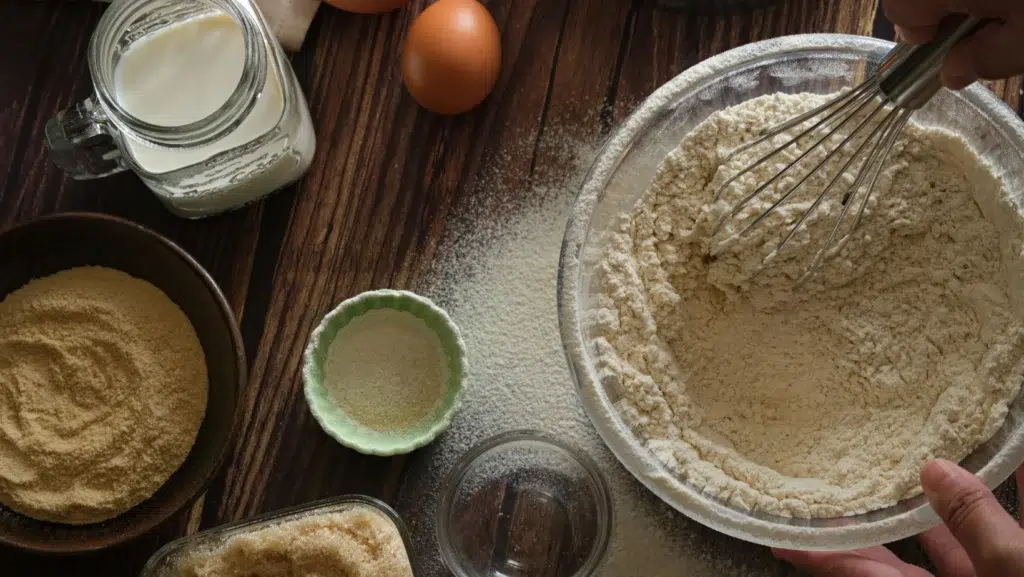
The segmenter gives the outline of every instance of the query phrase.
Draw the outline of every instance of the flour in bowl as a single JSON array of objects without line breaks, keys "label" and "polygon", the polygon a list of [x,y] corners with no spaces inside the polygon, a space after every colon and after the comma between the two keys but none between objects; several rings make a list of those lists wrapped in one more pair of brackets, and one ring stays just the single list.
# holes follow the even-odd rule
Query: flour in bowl
[{"label": "flour in bowl", "polygon": [[[730,152],[765,128],[822,104],[829,96],[776,94],[761,97],[715,114],[692,130],[665,160],[648,190],[605,239],[606,252],[597,269],[598,290],[588,318],[600,377],[617,398],[618,413],[647,447],[676,475],[734,506],[786,516],[829,517],[855,514],[885,507],[920,492],[918,472],[928,458],[961,459],[994,434],[1020,388],[1024,366],[1024,323],[1020,314],[1021,218],[999,181],[963,140],[948,132],[910,123],[897,141],[858,230],[816,278],[803,285],[796,284],[841,210],[842,190],[824,203],[776,260],[758,274],[759,266],[832,175],[813,175],[795,200],[713,258],[711,230],[728,203],[711,203],[715,191],[730,176],[766,152],[758,147],[722,164]],[[725,235],[738,229],[802,175],[788,176],[726,225]],[[743,179],[725,195],[731,203],[779,167],[766,165]],[[774,161],[788,163],[802,151],[792,149]]]}]

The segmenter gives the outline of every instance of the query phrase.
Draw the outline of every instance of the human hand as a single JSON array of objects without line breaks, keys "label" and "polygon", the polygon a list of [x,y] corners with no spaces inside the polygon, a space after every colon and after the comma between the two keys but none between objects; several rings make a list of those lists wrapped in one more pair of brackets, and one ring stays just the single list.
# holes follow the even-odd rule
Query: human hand
[{"label": "human hand", "polygon": [[956,44],[945,60],[941,73],[941,81],[947,88],[956,89],[963,88],[979,78],[990,79],[1006,78],[1024,72],[1024,2],[1017,0],[884,0],[883,5],[886,16],[894,23],[901,38],[910,44],[921,44],[932,39],[941,20],[951,14],[967,14],[980,18],[990,18],[994,20],[972,35]]},{"label": "human hand", "polygon": [[[1024,524],[1020,524],[1004,511],[991,492],[978,478],[949,461],[933,460],[926,464],[921,475],[922,488],[944,524],[920,535],[919,540],[938,570],[937,577],[1024,577]],[[933,577],[930,573],[918,567],[905,563],[885,547],[881,546],[847,552],[809,552],[772,549],[773,555],[792,564],[814,577]],[[1018,495],[1024,496],[1024,466],[1016,474]]]}]

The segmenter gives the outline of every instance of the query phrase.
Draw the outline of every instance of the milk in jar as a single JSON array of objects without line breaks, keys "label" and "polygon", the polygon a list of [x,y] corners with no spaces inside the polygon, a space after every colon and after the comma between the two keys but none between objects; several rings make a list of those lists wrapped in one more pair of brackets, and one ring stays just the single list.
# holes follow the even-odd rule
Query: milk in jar
[{"label": "milk in jar", "polygon": [[[188,217],[200,217],[228,210],[258,199],[298,179],[310,165],[315,148],[315,138],[304,96],[284,53],[269,32],[257,6],[250,0],[124,0],[112,4],[104,15],[90,44],[90,68],[96,88],[95,96],[61,114],[47,126],[47,139],[57,163],[74,178],[95,178],[125,169],[134,171],[173,212]],[[113,142],[106,150],[96,135],[108,135]]]}]

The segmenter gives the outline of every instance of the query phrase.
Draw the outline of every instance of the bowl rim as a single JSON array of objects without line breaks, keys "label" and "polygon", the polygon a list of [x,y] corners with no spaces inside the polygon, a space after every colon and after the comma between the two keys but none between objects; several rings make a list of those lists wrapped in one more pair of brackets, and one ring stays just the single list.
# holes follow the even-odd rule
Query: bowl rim
[{"label": "bowl rim", "polygon": [[[649,450],[641,446],[612,405],[591,364],[588,341],[583,333],[583,313],[575,307],[582,292],[581,282],[586,244],[592,217],[602,191],[639,135],[672,108],[665,108],[684,92],[698,90],[708,81],[724,73],[792,53],[815,51],[840,54],[881,54],[895,46],[893,42],[856,35],[832,34],[801,34],[770,39],[731,49],[694,65],[652,92],[605,141],[584,179],[572,209],[562,242],[556,291],[560,332],[571,374],[585,412],[606,445],[625,468],[653,494],[688,517],[728,536],[767,546],[809,550],[846,550],[885,543],[912,536],[941,522],[926,500],[889,518],[871,521],[858,520],[859,515],[832,519],[838,526],[816,527],[793,524],[802,520],[762,515],[757,518],[702,494],[697,488],[677,478]],[[956,95],[985,112],[997,131],[1010,141],[1024,142],[1024,124],[1014,111],[986,89],[974,84]],[[1018,427],[997,454],[976,474],[992,489],[1008,478],[1024,459],[1024,425]]]},{"label": "bowl rim", "polygon": [[[303,391],[309,410],[322,430],[340,445],[364,454],[385,457],[406,454],[430,444],[448,428],[461,407],[464,382],[468,369],[468,355],[466,345],[457,325],[445,310],[426,297],[410,291],[390,289],[380,289],[364,292],[344,300],[324,315],[310,335],[302,357],[302,371]],[[413,428],[384,433],[367,429],[346,415],[327,390],[323,377],[324,367],[318,357],[325,356],[338,332],[354,319],[373,310],[393,310],[413,315],[423,321],[438,337],[447,363],[448,373],[440,406],[426,416]],[[369,434],[371,438],[359,438],[360,433]]]},{"label": "bowl rim", "polygon": [[[238,376],[234,384],[237,398],[233,413],[228,440],[221,448],[208,475],[178,506],[157,509],[119,534],[102,537],[88,537],[88,544],[65,540],[51,541],[45,545],[30,543],[10,538],[6,533],[0,533],[0,544],[33,553],[56,555],[66,555],[95,552],[135,540],[149,533],[175,515],[192,506],[220,473],[233,450],[242,416],[242,403],[240,397],[248,381],[248,375],[244,344],[234,312],[219,286],[205,268],[180,246],[163,235],[147,227],[118,216],[103,213],[84,211],[75,211],[50,214],[33,218],[0,231],[0,240],[30,234],[33,228],[52,222],[106,222],[113,226],[129,228],[153,239],[166,248],[196,273],[214,299],[229,331],[235,355],[235,364]],[[85,529],[92,527],[103,527],[104,522],[79,526]],[[6,507],[8,513],[22,517],[29,518]],[[144,506],[149,499],[134,506],[131,510]]]},{"label": "bowl rim", "polygon": [[516,429],[497,434],[482,441],[461,456],[444,479],[435,513],[435,532],[443,565],[458,577],[474,577],[475,573],[458,560],[451,537],[451,514],[456,493],[470,468],[477,460],[492,451],[511,444],[526,442],[540,443],[559,450],[582,467],[595,487],[599,511],[597,540],[586,561],[572,577],[586,577],[593,574],[602,566],[606,559],[614,525],[614,503],[606,477],[590,456],[580,448],[543,431],[535,429]]}]

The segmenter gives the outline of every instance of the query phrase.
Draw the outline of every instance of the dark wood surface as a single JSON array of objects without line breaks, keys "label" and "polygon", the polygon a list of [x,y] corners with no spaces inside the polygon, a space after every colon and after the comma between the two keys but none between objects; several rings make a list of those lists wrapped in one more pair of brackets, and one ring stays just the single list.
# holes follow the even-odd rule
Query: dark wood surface
[{"label": "dark wood surface", "polygon": [[[124,216],[165,234],[195,256],[218,281],[239,317],[250,366],[250,383],[244,394],[244,420],[233,456],[203,499],[153,535],[111,552],[76,558],[39,558],[0,548],[0,575],[135,575],[152,551],[176,535],[331,495],[362,493],[393,501],[407,472],[407,459],[366,457],[344,449],[322,433],[310,417],[300,390],[300,357],[309,332],[321,315],[342,299],[373,288],[412,286],[428,272],[448,220],[468,200],[488,158],[501,157],[523,167],[523,176],[559,161],[546,130],[553,118],[598,141],[653,89],[700,59],[753,40],[799,32],[842,32],[891,37],[892,28],[876,15],[875,0],[785,0],[769,9],[717,17],[659,9],[647,0],[493,0],[487,3],[502,31],[504,71],[495,93],[476,111],[454,118],[439,118],[417,107],[401,85],[397,56],[410,21],[428,1],[413,0],[407,7],[385,16],[357,16],[323,6],[293,66],[308,98],[318,137],[318,151],[310,172],[299,183],[255,205],[221,216],[192,222],[175,218],[130,173],[88,183],[68,180],[48,162],[42,135],[46,119],[90,93],[85,46],[104,7],[88,1],[2,0],[0,8],[0,140],[0,229],[53,211],[92,210]],[[994,91],[1020,111],[1020,79],[994,84]],[[531,151],[510,144],[534,141]]]}]

